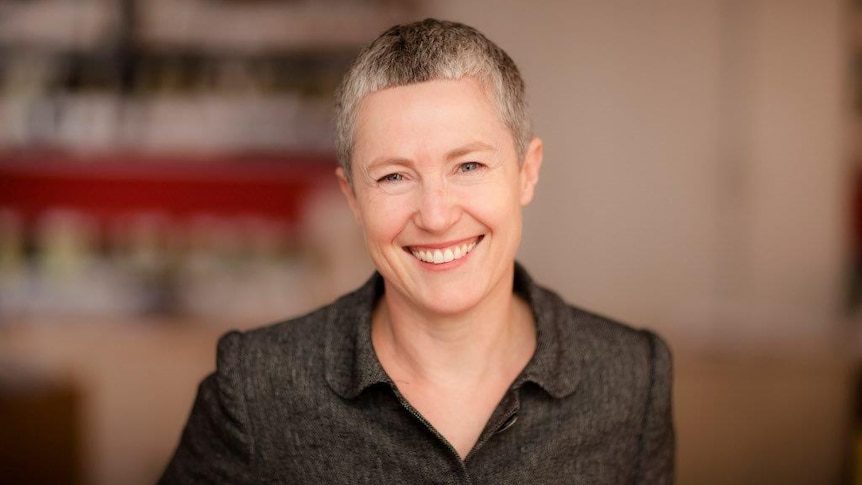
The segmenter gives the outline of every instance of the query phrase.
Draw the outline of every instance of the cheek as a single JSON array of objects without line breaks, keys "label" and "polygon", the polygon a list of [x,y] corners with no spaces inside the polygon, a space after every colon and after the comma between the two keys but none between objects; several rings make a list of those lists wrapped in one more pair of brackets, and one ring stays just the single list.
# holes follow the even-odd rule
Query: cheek
[{"label": "cheek", "polygon": [[385,245],[395,240],[407,224],[410,216],[409,205],[403,197],[387,195],[382,195],[377,197],[365,199],[361,202],[362,226],[369,244],[378,245]]},{"label": "cheek", "polygon": [[490,226],[499,226],[514,223],[520,218],[520,211],[519,194],[511,184],[501,183],[490,183],[488,184],[480,184],[467,188],[460,194],[459,199],[463,201],[464,208],[475,218],[484,224]]}]

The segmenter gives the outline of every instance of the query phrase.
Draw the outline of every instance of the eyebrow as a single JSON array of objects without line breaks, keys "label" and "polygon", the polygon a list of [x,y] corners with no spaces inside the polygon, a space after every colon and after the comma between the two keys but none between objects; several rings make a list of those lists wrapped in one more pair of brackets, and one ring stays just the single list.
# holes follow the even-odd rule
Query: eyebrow
[{"label": "eyebrow", "polygon": [[[475,141],[449,151],[444,157],[447,162],[471,153],[485,151],[495,151],[494,147],[484,142]],[[384,158],[386,157],[371,161],[366,168],[366,170],[372,170],[378,166],[396,165],[409,166],[412,162],[410,159],[399,157]]]},{"label": "eyebrow", "polygon": [[447,153],[446,160],[449,161],[471,153],[483,151],[494,151],[494,147],[480,141],[476,141],[455,149]]},{"label": "eyebrow", "polygon": [[369,173],[379,167],[383,167],[392,165],[396,165],[408,167],[411,163],[409,159],[398,157],[393,157],[391,158],[381,158],[371,161],[367,166],[363,168],[363,172]]}]

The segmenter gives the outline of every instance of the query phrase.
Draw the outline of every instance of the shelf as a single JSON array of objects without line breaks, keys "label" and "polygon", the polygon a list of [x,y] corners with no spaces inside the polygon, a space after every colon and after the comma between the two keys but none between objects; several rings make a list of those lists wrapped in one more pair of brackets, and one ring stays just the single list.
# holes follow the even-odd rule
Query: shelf
[{"label": "shelf", "polygon": [[314,191],[335,186],[334,170],[336,165],[335,156],[313,154],[208,157],[204,158],[113,154],[78,159],[67,155],[0,155],[0,208],[11,209],[27,220],[53,209],[70,209],[80,211],[101,219],[132,213],[153,212],[180,216],[200,214],[235,215],[253,214],[297,224],[304,203]]},{"label": "shelf", "polygon": [[387,27],[416,17],[419,4],[418,0],[229,1],[187,0],[103,0],[86,2],[65,0],[0,1],[0,133],[0,150],[41,147],[69,150],[244,151],[294,151],[331,149],[331,95],[359,49]]},{"label": "shelf", "polygon": [[[139,32],[138,39],[146,44],[173,47],[183,46],[212,51],[256,52],[262,50],[303,50],[307,49],[357,47],[367,42],[384,29],[413,17],[416,11],[416,2],[409,1],[371,2],[340,0],[305,2],[216,2],[196,0],[149,0],[131,2],[126,13],[134,16]],[[119,1],[75,2],[56,0],[36,0],[27,2],[0,2],[0,44],[39,46],[53,50],[96,49],[115,34],[124,8]]]}]

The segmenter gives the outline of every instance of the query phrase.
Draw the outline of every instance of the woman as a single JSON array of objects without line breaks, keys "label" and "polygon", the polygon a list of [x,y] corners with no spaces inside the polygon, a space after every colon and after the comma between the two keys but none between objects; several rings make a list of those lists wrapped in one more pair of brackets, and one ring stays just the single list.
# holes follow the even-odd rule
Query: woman
[{"label": "woman", "polygon": [[669,351],[660,338],[566,305],[557,295],[536,285],[514,259],[521,235],[521,209],[532,200],[542,161],[542,142],[531,135],[522,78],[510,57],[479,32],[462,24],[430,20],[391,28],[362,51],[342,83],[337,100],[338,181],[361,228],[377,272],[362,288],[307,316],[245,333],[231,332],[219,342],[217,371],[204,380],[179,446],[161,483],[568,483],[625,484],[672,483],[674,439],[670,403],[671,372]]}]

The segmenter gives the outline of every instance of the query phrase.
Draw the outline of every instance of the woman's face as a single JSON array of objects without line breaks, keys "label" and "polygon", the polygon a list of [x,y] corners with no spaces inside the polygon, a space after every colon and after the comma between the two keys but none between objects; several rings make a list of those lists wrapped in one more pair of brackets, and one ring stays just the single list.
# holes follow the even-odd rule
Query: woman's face
[{"label": "woman's face", "polygon": [[511,278],[515,255],[521,236],[521,208],[531,201],[542,157],[541,143],[537,138],[532,141],[522,164],[518,163],[513,138],[477,80],[467,78],[456,81],[440,80],[382,90],[365,97],[358,110],[353,157],[353,190],[339,170],[340,184],[363,231],[368,251],[386,283],[386,299],[409,305],[418,311],[449,315],[468,311],[492,294],[511,294]]}]

